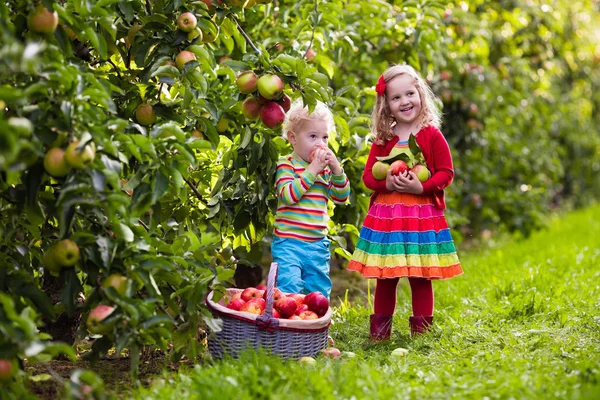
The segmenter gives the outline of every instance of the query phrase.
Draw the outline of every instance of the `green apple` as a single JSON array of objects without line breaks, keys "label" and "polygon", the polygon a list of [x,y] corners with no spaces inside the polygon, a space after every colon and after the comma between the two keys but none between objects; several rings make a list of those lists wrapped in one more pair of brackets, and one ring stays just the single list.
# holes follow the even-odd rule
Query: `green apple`
[{"label": "green apple", "polygon": [[151,104],[141,104],[136,108],[135,113],[136,119],[140,124],[145,126],[149,126],[155,123],[156,119],[156,115]]},{"label": "green apple", "polygon": [[229,121],[227,118],[223,117],[222,117],[217,124],[216,127],[217,132],[222,133],[223,133],[229,129]]},{"label": "green apple", "polygon": [[298,361],[298,363],[303,364],[310,365],[314,365],[317,363],[315,359],[313,357],[307,356],[303,356],[305,357],[301,357]]},{"label": "green apple", "polygon": [[420,182],[424,182],[428,180],[430,178],[431,174],[427,167],[426,166],[421,164],[417,164],[410,170],[416,175]]},{"label": "green apple", "polygon": [[266,99],[270,100],[275,98],[279,96],[283,92],[284,86],[283,82],[279,76],[272,74],[267,74],[260,77],[257,83],[258,90],[260,94]]},{"label": "green apple", "polygon": [[105,280],[102,285],[103,288],[107,288],[112,287],[122,296],[126,295],[128,279],[124,276],[119,274],[110,274]]},{"label": "green apple", "polygon": [[396,348],[391,352],[390,357],[394,359],[399,360],[405,357],[408,353],[408,349],[402,348]]},{"label": "green apple", "polygon": [[252,71],[245,71],[238,76],[236,83],[239,89],[241,94],[249,94],[255,92],[257,89],[258,76]]},{"label": "green apple", "polygon": [[42,263],[45,269],[47,269],[50,274],[54,276],[58,277],[62,268],[62,264],[61,266],[56,259],[55,254],[55,247],[50,247],[45,251],[43,256]]},{"label": "green apple", "polygon": [[54,259],[60,266],[65,267],[69,267],[75,265],[79,261],[80,257],[80,253],[79,248],[75,242],[69,239],[63,239],[56,244],[53,249]]},{"label": "green apple", "polygon": [[202,40],[202,31],[200,28],[196,27],[196,28],[188,33],[187,38],[187,39],[191,41],[192,40],[199,37],[201,42]]},{"label": "green apple", "polygon": [[58,14],[55,12],[51,12],[40,3],[35,9],[27,18],[27,25],[30,31],[45,35],[53,34],[58,25]]},{"label": "green apple", "polygon": [[386,179],[389,166],[388,164],[381,161],[378,161],[373,165],[372,170],[373,177],[377,180],[384,180]]},{"label": "green apple", "polygon": [[83,149],[79,150],[79,141],[75,140],[69,144],[66,150],[65,155],[65,159],[68,164],[72,167],[78,169],[83,169],[87,168],[91,165],[94,160],[95,156],[95,151],[92,145],[88,144]]},{"label": "green apple", "polygon": [[71,168],[67,162],[65,158],[65,151],[59,148],[51,148],[46,154],[44,158],[44,167],[48,174],[54,177],[62,177],[66,176],[69,172]]},{"label": "green apple", "polygon": [[178,17],[177,21],[177,25],[180,30],[187,33],[192,31],[196,28],[197,24],[197,20],[194,14],[193,14],[189,12],[185,12],[187,13],[183,13]]}]

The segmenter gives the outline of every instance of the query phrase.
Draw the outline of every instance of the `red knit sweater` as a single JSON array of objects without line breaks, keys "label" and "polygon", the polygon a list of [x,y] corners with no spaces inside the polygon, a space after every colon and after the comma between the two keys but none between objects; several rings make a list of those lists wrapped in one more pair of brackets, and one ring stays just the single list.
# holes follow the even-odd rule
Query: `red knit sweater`
[{"label": "red knit sweater", "polygon": [[[422,152],[428,167],[431,172],[431,178],[422,184],[423,188],[423,194],[432,194],[434,198],[434,205],[441,210],[446,208],[443,189],[451,184],[454,176],[454,172],[451,154],[447,141],[439,130],[435,127],[431,126],[427,126],[419,131],[416,136],[416,141]],[[372,203],[377,193],[389,193],[385,180],[376,180],[372,174],[372,168],[376,161],[378,161],[376,157],[385,156],[389,155],[392,149],[399,139],[397,135],[394,138],[382,144],[373,143],[368,158],[363,175],[363,181],[368,188],[375,191],[371,198]]]}]

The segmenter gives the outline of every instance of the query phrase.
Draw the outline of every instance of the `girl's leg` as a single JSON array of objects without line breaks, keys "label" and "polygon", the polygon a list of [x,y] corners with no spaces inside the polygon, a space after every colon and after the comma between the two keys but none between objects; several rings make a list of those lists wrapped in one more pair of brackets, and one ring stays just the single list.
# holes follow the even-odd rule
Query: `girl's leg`
[{"label": "girl's leg", "polygon": [[409,320],[412,335],[423,333],[425,331],[432,325],[434,305],[434,295],[431,280],[420,278],[409,278],[409,282],[411,287],[413,316]]},{"label": "girl's leg", "polygon": [[390,339],[392,328],[392,319],[396,304],[396,290],[399,279],[397,277],[392,279],[377,279],[377,283],[374,302],[374,313],[370,317],[370,340],[373,342]]}]

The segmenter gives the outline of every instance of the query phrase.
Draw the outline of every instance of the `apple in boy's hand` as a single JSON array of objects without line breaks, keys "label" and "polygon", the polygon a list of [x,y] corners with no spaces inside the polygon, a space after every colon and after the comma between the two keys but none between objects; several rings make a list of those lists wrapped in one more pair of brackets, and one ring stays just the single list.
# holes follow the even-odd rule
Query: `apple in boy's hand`
[{"label": "apple in boy's hand", "polygon": [[397,160],[392,163],[389,168],[391,171],[391,175],[393,175],[397,176],[406,173],[409,169],[407,163],[401,160]]},{"label": "apple in boy's hand", "polygon": [[373,165],[372,169],[372,173],[373,177],[377,180],[385,180],[387,175],[388,170],[390,167],[388,164],[380,161],[378,161]]}]

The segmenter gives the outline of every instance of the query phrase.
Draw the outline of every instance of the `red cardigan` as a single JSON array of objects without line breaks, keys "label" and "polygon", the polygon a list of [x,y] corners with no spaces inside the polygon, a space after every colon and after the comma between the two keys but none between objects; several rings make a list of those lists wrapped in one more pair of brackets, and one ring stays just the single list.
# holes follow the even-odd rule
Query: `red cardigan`
[{"label": "red cardigan", "polygon": [[[446,208],[443,189],[451,184],[454,176],[454,172],[451,154],[448,144],[442,133],[435,126],[427,126],[419,131],[416,136],[416,141],[422,152],[428,167],[431,172],[431,178],[422,184],[423,188],[423,194],[432,194],[434,198],[434,205],[441,210]],[[371,198],[371,204],[378,193],[390,193],[387,189],[385,180],[376,180],[372,174],[372,168],[376,161],[378,161],[376,157],[385,156],[389,155],[392,149],[399,139],[397,135],[394,138],[382,144],[373,143],[368,158],[363,175],[363,180],[366,186],[375,192]]]}]

